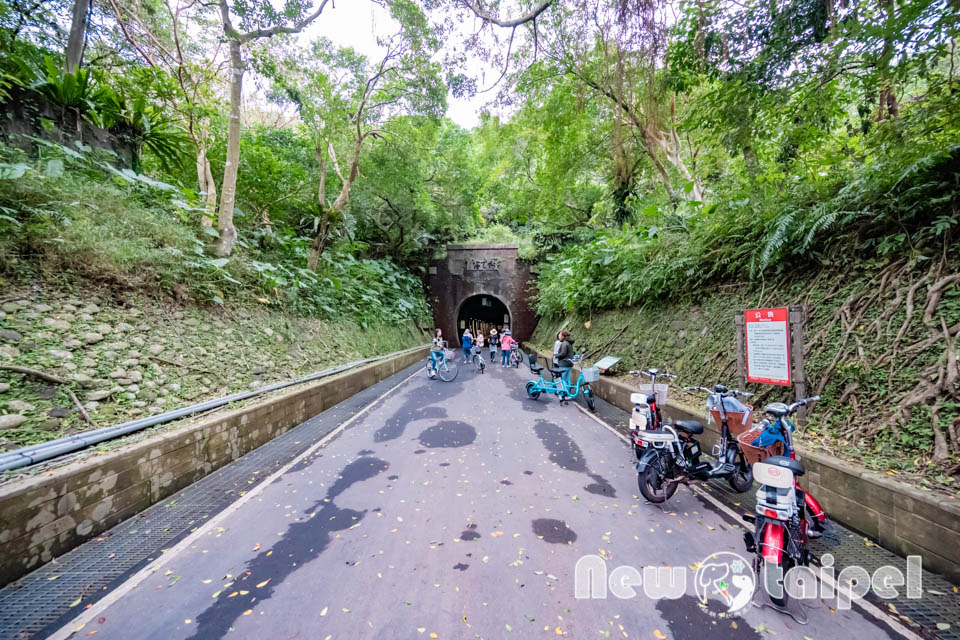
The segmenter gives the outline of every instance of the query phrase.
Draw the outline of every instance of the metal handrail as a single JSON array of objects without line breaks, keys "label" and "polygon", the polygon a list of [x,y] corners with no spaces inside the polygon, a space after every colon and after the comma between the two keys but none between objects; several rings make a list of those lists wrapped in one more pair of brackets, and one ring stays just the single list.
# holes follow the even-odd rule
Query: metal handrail
[{"label": "metal handrail", "polygon": [[132,433],[153,426],[165,423],[272,391],[330,376],[355,367],[422,349],[430,345],[422,345],[395,352],[355,361],[317,372],[301,378],[272,384],[251,391],[238,393],[167,412],[85,432],[35,445],[32,445],[0,454],[0,472],[27,466],[76,451],[107,440]]}]

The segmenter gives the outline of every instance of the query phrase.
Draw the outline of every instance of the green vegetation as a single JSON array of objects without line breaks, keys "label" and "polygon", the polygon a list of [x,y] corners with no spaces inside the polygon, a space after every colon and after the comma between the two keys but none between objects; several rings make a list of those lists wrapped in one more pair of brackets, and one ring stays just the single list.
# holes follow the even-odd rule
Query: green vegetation
[{"label": "green vegetation", "polygon": [[[519,3],[391,0],[375,3],[377,45],[361,52],[359,40],[334,41],[322,24],[335,7],[308,1],[222,0],[216,3],[95,3],[83,22],[73,21],[71,0],[0,6],[0,130],[0,268],[11,285],[35,280],[63,287],[94,281],[123,292],[196,302],[214,309],[256,308],[371,327],[425,323],[429,315],[421,285],[429,260],[451,242],[519,244],[521,257],[539,263],[538,306],[546,327],[591,321],[595,333],[618,330],[630,317],[637,365],[672,361],[684,373],[729,377],[731,310],[762,304],[803,304],[810,309],[808,374],[826,397],[814,428],[829,450],[867,463],[914,470],[932,462],[951,476],[960,470],[957,229],[960,223],[960,103],[956,44],[960,14],[948,0],[834,2],[825,0],[675,2],[554,0]],[[492,99],[472,131],[446,118],[448,99],[485,95]],[[663,329],[699,304],[706,324],[690,330]],[[67,46],[63,24],[84,32],[85,49]],[[477,56],[497,70],[474,79],[468,72]]]}]

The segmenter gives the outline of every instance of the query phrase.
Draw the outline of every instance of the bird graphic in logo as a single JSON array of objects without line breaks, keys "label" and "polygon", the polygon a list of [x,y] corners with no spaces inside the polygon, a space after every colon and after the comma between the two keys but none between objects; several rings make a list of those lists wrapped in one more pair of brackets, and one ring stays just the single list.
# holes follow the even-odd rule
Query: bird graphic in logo
[{"label": "bird graphic in logo", "polygon": [[728,552],[719,552],[709,556],[700,563],[695,576],[695,589],[700,601],[705,605],[710,598],[720,599],[727,608],[727,613],[733,613],[743,608],[751,601],[756,585],[756,580],[746,561],[736,553]]}]

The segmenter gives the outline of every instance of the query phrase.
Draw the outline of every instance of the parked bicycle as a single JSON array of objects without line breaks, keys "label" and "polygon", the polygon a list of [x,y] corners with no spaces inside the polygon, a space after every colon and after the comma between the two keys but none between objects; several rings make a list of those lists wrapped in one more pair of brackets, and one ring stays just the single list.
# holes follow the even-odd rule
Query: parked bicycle
[{"label": "parked bicycle", "polygon": [[[804,465],[797,460],[792,444],[793,425],[787,418],[803,406],[820,399],[818,395],[800,400],[790,405],[774,402],[763,409],[767,417],[753,430],[740,436],[742,445],[749,438],[752,444],[745,446],[749,458],[754,458],[753,473],[760,485],[757,494],[755,514],[745,514],[744,519],[755,524],[754,532],[745,532],[744,539],[747,551],[755,554],[754,569],[773,605],[785,609],[790,599],[782,581],[789,570],[797,566],[808,566],[813,559],[807,547],[810,537],[819,537],[827,529],[828,523],[822,508],[815,498],[801,488],[797,479],[805,473]],[[783,451],[782,455],[769,455],[771,451]]]},{"label": "parked bicycle", "polygon": [[[525,388],[530,398],[537,399],[544,393],[557,395],[562,406],[571,400],[581,396],[590,411],[595,411],[595,399],[589,383],[598,381],[599,375],[599,368],[582,368],[575,383],[569,383],[563,379],[564,369],[555,369],[537,364],[537,356],[534,352],[528,355],[530,370],[538,376],[538,380],[530,380],[526,382]],[[542,371],[546,368],[552,375],[552,380],[548,381],[543,378]],[[575,365],[582,361],[583,355],[575,355],[572,359]]]},{"label": "parked bicycle", "polygon": [[[458,368],[454,352],[448,348],[448,341],[442,341],[443,351],[433,352],[429,355],[425,366],[428,376],[432,378],[434,375],[438,375],[444,382],[449,382],[456,378],[458,374]],[[434,366],[434,358],[437,362]]]},{"label": "parked bicycle", "polygon": [[[708,472],[708,478],[726,477],[732,489],[740,493],[748,492],[753,487],[753,476],[751,467],[739,445],[738,436],[752,427],[750,420],[751,409],[739,401],[736,397],[749,398],[755,394],[735,389],[731,389],[719,383],[711,389],[702,386],[692,387],[684,387],[684,391],[700,391],[708,394],[707,410],[716,417],[721,429],[720,442],[713,446],[712,453],[717,462]],[[732,413],[733,421],[728,420]]]}]

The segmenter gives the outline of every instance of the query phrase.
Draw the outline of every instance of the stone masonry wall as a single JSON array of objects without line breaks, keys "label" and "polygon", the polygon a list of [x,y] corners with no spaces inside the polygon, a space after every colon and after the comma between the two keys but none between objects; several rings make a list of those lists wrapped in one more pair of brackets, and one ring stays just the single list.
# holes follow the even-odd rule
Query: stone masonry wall
[{"label": "stone masonry wall", "polygon": [[531,300],[535,285],[535,276],[529,264],[517,258],[517,245],[505,244],[483,245],[448,245],[446,258],[436,261],[428,278],[428,299],[433,309],[435,326],[441,328],[444,336],[454,345],[452,337],[459,335],[457,322],[460,305],[469,297],[482,294],[494,296],[507,306],[511,319],[511,330],[514,337],[521,341],[531,337],[536,327],[537,319]]}]

